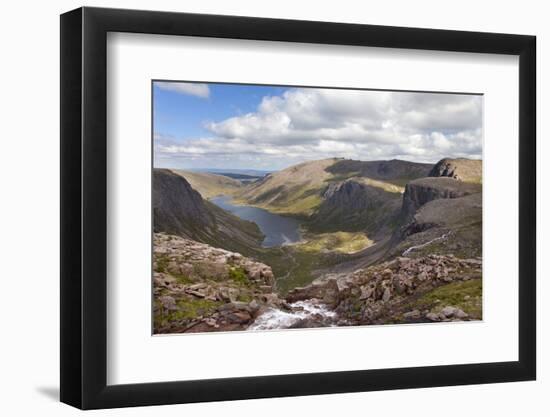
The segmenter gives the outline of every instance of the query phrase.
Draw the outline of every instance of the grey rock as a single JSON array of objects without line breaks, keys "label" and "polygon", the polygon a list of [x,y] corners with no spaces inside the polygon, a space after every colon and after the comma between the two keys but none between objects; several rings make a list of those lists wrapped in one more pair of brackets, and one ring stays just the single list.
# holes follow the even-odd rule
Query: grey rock
[{"label": "grey rock", "polygon": [[440,321],[440,318],[438,314],[432,313],[427,313],[425,317],[429,320],[437,322],[438,321]]}]

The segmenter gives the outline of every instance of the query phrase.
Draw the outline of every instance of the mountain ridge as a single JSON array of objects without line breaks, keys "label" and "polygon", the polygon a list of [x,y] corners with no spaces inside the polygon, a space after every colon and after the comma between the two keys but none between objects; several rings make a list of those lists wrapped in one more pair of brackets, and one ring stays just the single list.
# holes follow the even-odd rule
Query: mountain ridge
[{"label": "mountain ridge", "polygon": [[202,198],[201,194],[193,188],[185,178],[167,169],[153,169],[153,205],[154,231],[180,236],[216,246],[225,249],[248,253],[251,249],[259,246],[264,237],[256,224],[239,218],[231,214]]}]

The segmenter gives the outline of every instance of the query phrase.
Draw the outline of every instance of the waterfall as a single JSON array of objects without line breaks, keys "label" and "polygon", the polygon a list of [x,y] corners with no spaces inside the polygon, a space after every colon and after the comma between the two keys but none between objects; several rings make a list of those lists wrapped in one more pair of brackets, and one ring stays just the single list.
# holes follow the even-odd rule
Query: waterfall
[{"label": "waterfall", "polygon": [[303,320],[310,319],[325,321],[330,321],[336,318],[336,313],[330,310],[323,304],[318,303],[317,301],[308,300],[306,301],[300,301],[290,304],[291,311],[285,311],[275,308],[271,308],[259,316],[247,330],[261,330],[286,329]]}]

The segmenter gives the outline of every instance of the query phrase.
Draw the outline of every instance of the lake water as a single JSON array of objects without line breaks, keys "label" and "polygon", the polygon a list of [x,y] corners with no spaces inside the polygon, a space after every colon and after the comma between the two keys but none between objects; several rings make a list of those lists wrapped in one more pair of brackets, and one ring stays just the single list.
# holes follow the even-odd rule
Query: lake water
[{"label": "lake water", "polygon": [[266,237],[261,246],[268,247],[278,246],[299,241],[301,239],[300,230],[300,222],[296,219],[272,213],[264,209],[243,205],[236,205],[231,203],[231,197],[227,196],[220,196],[210,199],[211,202],[239,217],[246,220],[255,222]]}]

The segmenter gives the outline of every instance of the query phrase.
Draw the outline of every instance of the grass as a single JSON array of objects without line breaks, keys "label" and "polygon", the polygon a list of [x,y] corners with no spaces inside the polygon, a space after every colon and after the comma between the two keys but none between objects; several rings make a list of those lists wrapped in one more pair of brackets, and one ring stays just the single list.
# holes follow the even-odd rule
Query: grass
[{"label": "grass", "polygon": [[404,186],[395,184],[391,182],[372,179],[365,177],[361,179],[361,180],[368,185],[374,187],[379,188],[387,192],[394,193],[403,194],[405,189],[404,190]]},{"label": "grass", "polygon": [[213,314],[219,306],[223,304],[222,302],[203,299],[191,298],[189,299],[182,299],[177,301],[178,310],[169,312],[167,313],[160,309],[158,314],[154,316],[155,327],[163,327],[171,323],[187,320],[191,320],[201,316],[207,316]]},{"label": "grass", "polygon": [[301,250],[296,246],[284,246],[284,247],[264,249],[261,253],[258,254],[258,259],[262,262],[270,266],[276,278],[276,289],[279,294],[283,295],[293,288],[307,285],[312,282],[314,278],[313,273],[314,270],[322,267],[324,260],[322,254],[309,251]]},{"label": "grass", "polygon": [[232,267],[229,271],[229,278],[233,281],[241,285],[247,285],[250,283],[248,279],[248,277],[245,270],[241,267]]},{"label": "grass", "polygon": [[427,308],[438,311],[443,307],[448,306],[452,306],[460,308],[472,318],[482,319],[482,279],[471,279],[473,280],[455,282],[441,286],[425,294],[416,301],[415,308]]},{"label": "grass", "polygon": [[421,248],[416,249],[410,252],[408,256],[416,258],[430,255],[431,254],[439,254],[441,255],[452,254],[460,258],[470,258],[482,256],[482,247],[481,245],[482,239],[480,234],[482,225],[479,223],[452,229],[451,239],[438,240]]},{"label": "grass", "polygon": [[184,284],[182,285],[191,284],[195,282],[195,281],[189,277],[182,274],[172,273],[168,275],[170,275],[174,277],[179,284]]},{"label": "grass", "polygon": [[185,178],[195,190],[199,192],[203,198],[208,199],[223,194],[228,195],[232,195],[241,190],[243,186],[239,181],[228,177],[210,173],[184,171],[180,170],[171,170],[175,173]]},{"label": "grass", "polygon": [[366,248],[372,245],[373,241],[368,238],[366,234],[359,232],[335,232],[333,233],[324,233],[317,235],[313,235],[306,243],[298,245],[300,249],[309,252],[321,252],[322,250],[335,251],[342,253],[353,253]]},{"label": "grass", "polygon": [[167,272],[167,267],[170,260],[168,256],[161,255],[157,255],[156,254],[155,259],[157,265],[155,270],[156,272],[165,273]]},{"label": "grass", "polygon": [[[277,214],[286,215],[295,217],[306,218],[313,214],[320,205],[322,201],[320,193],[322,188],[306,185],[293,187],[288,190],[270,190],[269,193],[282,193],[273,202],[269,198],[268,193],[265,193],[258,198],[259,201],[253,201],[253,199],[243,199],[238,196],[231,201],[235,204],[247,205],[264,209]],[[269,202],[261,202],[265,199],[270,200]]]}]

